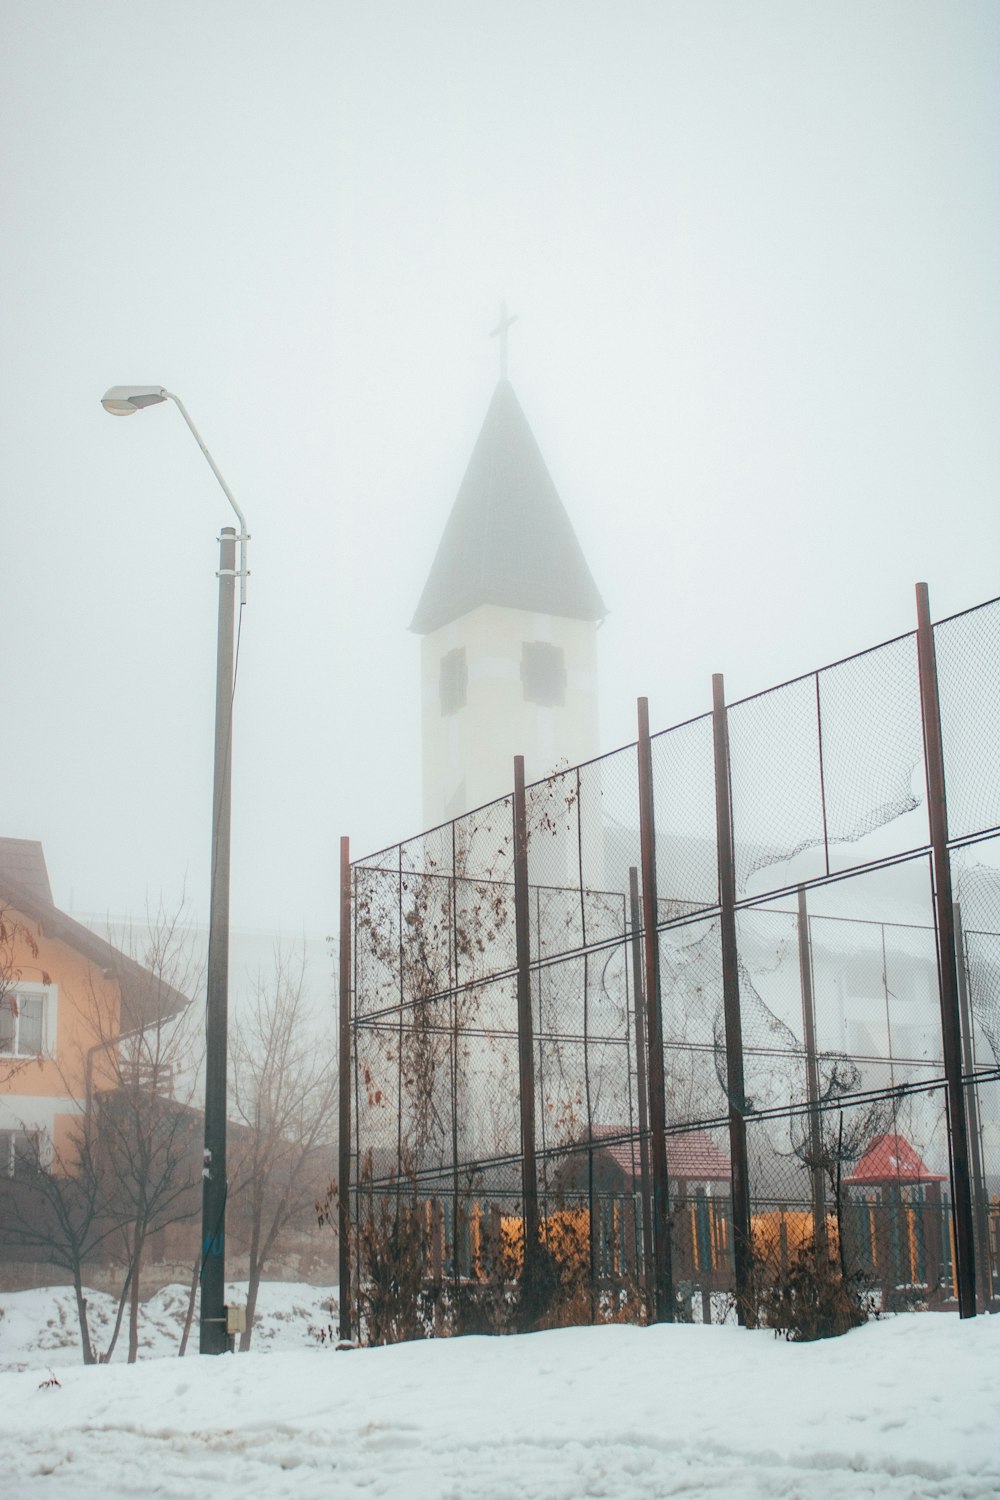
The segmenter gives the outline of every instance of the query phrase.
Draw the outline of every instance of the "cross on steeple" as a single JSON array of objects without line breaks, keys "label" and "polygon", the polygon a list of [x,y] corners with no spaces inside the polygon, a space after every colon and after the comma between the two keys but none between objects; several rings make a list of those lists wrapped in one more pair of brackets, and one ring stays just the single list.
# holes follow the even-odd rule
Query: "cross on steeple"
[{"label": "cross on steeple", "polygon": [[499,337],[500,365],[500,380],[507,380],[508,330],[513,323],[517,321],[517,315],[508,316],[507,304],[501,301],[500,312],[500,320],[496,328],[491,331],[490,337]]}]

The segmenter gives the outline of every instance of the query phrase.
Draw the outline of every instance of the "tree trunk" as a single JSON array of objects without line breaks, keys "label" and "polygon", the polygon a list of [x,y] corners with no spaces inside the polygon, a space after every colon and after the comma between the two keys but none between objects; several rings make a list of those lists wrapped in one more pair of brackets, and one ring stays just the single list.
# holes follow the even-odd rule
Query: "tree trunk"
[{"label": "tree trunk", "polygon": [[200,1279],[202,1258],[200,1250],[195,1259],[184,1326],[178,1352],[179,1357],[184,1357],[186,1350],[193,1321],[195,1303]]},{"label": "tree trunk", "polygon": [[129,1343],[128,1364],[136,1363],[138,1352],[139,1310],[140,1280],[141,1260],[144,1247],[144,1235],[137,1234],[134,1253],[130,1294],[129,1331]]},{"label": "tree trunk", "polygon": [[836,1202],[836,1222],[837,1226],[839,1262],[842,1280],[846,1282],[847,1278],[847,1263],[844,1236],[842,1193],[843,1118],[842,1109],[839,1116],[838,1145],[835,1188]]},{"label": "tree trunk", "polygon": [[259,1210],[256,1210],[252,1227],[248,1266],[248,1284],[246,1310],[246,1327],[240,1335],[239,1344],[239,1352],[246,1352],[250,1348],[256,1304],[263,1265],[260,1249],[260,1223]]},{"label": "tree trunk", "polygon": [[130,1265],[119,1299],[116,1319],[111,1340],[107,1349],[100,1358],[99,1363],[109,1363],[118,1339],[123,1319],[124,1309],[131,1283],[134,1265],[134,1261]]},{"label": "tree trunk", "polygon": [[258,1267],[255,1274],[251,1272],[248,1288],[246,1308],[246,1328],[240,1335],[239,1348],[240,1352],[246,1352],[250,1347],[260,1279],[260,1268]]},{"label": "tree trunk", "polygon": [[74,1268],[74,1285],[81,1338],[83,1361],[86,1366],[96,1363],[90,1335],[86,1299],[83,1294],[81,1269],[77,1264]]}]

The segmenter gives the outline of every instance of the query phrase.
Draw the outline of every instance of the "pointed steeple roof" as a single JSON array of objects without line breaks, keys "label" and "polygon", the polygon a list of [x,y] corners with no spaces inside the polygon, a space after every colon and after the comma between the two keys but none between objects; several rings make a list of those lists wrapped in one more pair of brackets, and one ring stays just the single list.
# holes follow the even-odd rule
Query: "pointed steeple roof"
[{"label": "pointed steeple roof", "polygon": [[537,444],[510,383],[502,378],[496,387],[410,628],[425,635],[485,603],[587,620],[603,619],[606,609]]}]

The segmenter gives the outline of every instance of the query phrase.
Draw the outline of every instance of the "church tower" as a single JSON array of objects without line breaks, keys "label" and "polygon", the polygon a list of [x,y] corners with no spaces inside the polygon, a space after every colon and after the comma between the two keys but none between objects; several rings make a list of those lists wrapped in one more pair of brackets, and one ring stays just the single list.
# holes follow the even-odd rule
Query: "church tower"
[{"label": "church tower", "polygon": [[505,370],[505,346],[501,341],[501,373],[410,628],[422,636],[422,719],[424,827],[431,827],[511,791],[514,755],[524,754],[528,782],[547,776],[561,763],[575,764],[599,754],[595,631],[606,610],[571,524]]}]

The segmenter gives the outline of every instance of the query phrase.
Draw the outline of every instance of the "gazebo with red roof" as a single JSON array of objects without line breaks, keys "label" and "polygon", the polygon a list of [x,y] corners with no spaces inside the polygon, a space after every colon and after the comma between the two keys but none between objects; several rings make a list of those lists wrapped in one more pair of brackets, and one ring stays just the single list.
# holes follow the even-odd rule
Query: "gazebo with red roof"
[{"label": "gazebo with red roof", "polygon": [[876,1135],[850,1175],[843,1180],[852,1200],[850,1228],[854,1254],[882,1286],[884,1307],[892,1304],[893,1299],[918,1287],[930,1294],[942,1290],[942,1247],[948,1243],[946,1231],[947,1213],[940,1193],[944,1175],[931,1171],[910,1141],[898,1132]]},{"label": "gazebo with red roof", "polygon": [[844,1180],[847,1186],[893,1186],[905,1183],[939,1183],[947,1179],[942,1175],[931,1172],[915,1148],[904,1136],[897,1134],[882,1134],[875,1136],[851,1175]]}]

